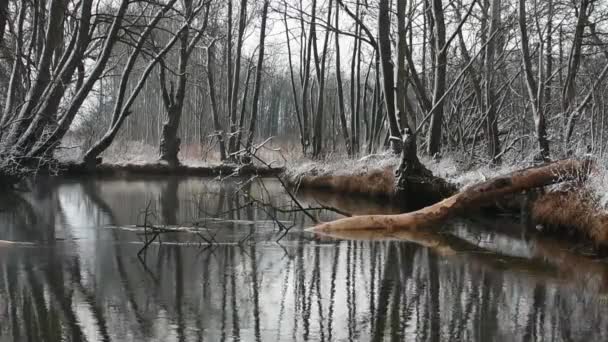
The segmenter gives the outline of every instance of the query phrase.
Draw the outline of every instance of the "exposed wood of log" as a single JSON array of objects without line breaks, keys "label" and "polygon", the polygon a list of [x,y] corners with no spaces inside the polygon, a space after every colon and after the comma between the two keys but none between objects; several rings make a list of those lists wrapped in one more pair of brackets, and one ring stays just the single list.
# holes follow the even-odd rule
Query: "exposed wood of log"
[{"label": "exposed wood of log", "polygon": [[521,170],[474,185],[442,201],[414,212],[396,215],[380,215],[358,216],[340,219],[332,222],[324,223],[312,228],[311,231],[326,232],[345,230],[355,230],[378,229],[390,231],[413,229],[426,227],[440,223],[449,218],[467,211],[476,209],[484,204],[495,200],[507,195],[566,181],[585,178],[593,166],[593,161],[588,159],[582,160],[568,159],[550,163],[540,166]]}]

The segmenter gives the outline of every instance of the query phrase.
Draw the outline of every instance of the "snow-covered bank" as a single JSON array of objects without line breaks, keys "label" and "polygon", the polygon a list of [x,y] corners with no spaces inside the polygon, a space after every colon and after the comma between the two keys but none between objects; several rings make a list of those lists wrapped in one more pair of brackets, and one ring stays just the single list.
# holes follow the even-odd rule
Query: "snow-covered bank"
[{"label": "snow-covered bank", "polygon": [[[594,160],[590,169],[583,168],[587,173],[578,178],[587,181],[554,182],[559,184],[527,190],[524,196],[509,196],[495,203],[486,203],[482,205],[501,210],[509,209],[519,211],[526,203],[534,228],[551,236],[574,237],[600,245],[608,245],[608,213],[606,206],[608,199],[608,170],[606,162]],[[293,167],[288,167],[285,173],[289,181],[302,187],[322,189],[345,194],[354,194],[393,198],[395,189],[395,170],[398,166],[399,160],[392,155],[376,155],[353,160],[327,160],[320,162],[309,161]],[[483,166],[464,169],[448,157],[438,161],[426,159],[422,162],[436,175],[457,186],[463,192],[471,186],[525,168],[529,165],[506,164],[498,166]],[[407,197],[417,198],[422,194],[408,194]]]}]

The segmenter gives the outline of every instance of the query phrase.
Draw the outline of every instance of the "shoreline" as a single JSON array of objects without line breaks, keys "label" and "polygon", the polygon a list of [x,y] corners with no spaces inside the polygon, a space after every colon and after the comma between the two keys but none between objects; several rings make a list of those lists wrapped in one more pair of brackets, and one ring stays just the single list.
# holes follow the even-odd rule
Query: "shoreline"
[{"label": "shoreline", "polygon": [[92,169],[81,163],[66,163],[60,165],[57,175],[64,176],[95,176],[118,177],[141,176],[192,176],[209,177],[234,175],[239,176],[251,176],[256,175],[264,177],[278,176],[284,173],[285,167],[271,167],[251,165],[224,164],[192,166],[184,164],[172,167],[167,164],[161,163],[131,164],[101,164]]}]

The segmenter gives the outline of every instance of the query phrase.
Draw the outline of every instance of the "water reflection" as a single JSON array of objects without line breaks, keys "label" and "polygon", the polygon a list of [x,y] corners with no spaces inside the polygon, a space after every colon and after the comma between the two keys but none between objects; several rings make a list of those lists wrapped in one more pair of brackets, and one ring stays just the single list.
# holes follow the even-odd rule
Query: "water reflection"
[{"label": "water reflection", "polygon": [[[0,341],[306,341],[310,341],[569,340],[605,340],[608,336],[607,265],[576,254],[557,242],[500,234],[478,222],[454,223],[453,234],[414,232],[389,234],[365,233],[333,238],[314,238],[300,229],[311,224],[306,216],[289,209],[290,201],[276,181],[254,182],[167,178],[133,180],[38,180],[32,192],[15,196],[0,196],[0,271]],[[152,244],[143,261],[137,258],[143,236],[133,225],[142,223],[141,210],[149,204],[155,210],[154,224],[174,226],[199,226],[207,238],[217,242],[209,246],[192,232],[162,235],[162,245]],[[310,206],[326,205],[354,213],[366,213],[365,203],[309,194],[302,198]],[[283,233],[270,216],[275,217],[287,226],[296,225],[279,244],[274,241]],[[338,214],[323,210],[319,216],[326,220]],[[252,204],[256,200],[273,204],[267,208]],[[369,205],[369,212],[378,212],[381,208]]]}]

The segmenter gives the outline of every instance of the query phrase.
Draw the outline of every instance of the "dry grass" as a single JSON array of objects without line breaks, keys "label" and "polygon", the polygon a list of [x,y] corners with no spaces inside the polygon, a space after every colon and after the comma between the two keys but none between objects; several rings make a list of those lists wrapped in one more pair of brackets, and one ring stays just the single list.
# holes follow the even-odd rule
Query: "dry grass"
[{"label": "dry grass", "polygon": [[556,191],[550,192],[539,197],[532,205],[531,212],[533,221],[543,225],[547,229],[559,235],[583,237],[601,245],[608,245],[608,214],[600,208],[596,198],[590,193],[578,189],[567,191]]},{"label": "dry grass", "polygon": [[336,175],[314,176],[302,176],[299,183],[301,187],[313,189],[320,189],[334,191],[342,193],[363,195],[375,197],[392,197],[395,193],[395,178],[392,166],[381,170],[373,170],[364,174],[354,175]]},{"label": "dry grass", "polygon": [[[400,157],[387,153],[366,156],[358,159],[352,159],[341,156],[328,157],[323,160],[314,161],[301,159],[296,162],[291,162],[287,164],[286,178],[292,183],[312,188],[340,191],[351,193],[378,195],[391,197],[394,193],[395,178],[394,173],[400,162]],[[464,170],[463,166],[450,157],[446,157],[439,160],[434,160],[430,158],[422,157],[421,162],[436,176],[444,179],[460,188],[464,188],[470,185],[516,170],[518,167],[514,165],[495,167],[484,166],[470,170]]]},{"label": "dry grass", "polygon": [[322,160],[299,159],[297,163],[289,161],[284,176],[289,182],[302,188],[324,190],[349,194],[364,195],[374,197],[392,197],[395,193],[395,178],[394,171],[399,162],[399,158],[391,154],[376,154],[357,159],[353,159],[337,156],[327,156]]},{"label": "dry grass", "polygon": [[387,168],[396,168],[399,163],[399,158],[390,153],[378,154],[370,155],[357,159],[353,159],[343,155],[329,155],[322,159],[318,160],[313,160],[300,157],[294,160],[289,160],[287,167],[286,177],[291,180],[296,180],[306,176],[342,176],[363,175],[378,170],[383,170]]}]

